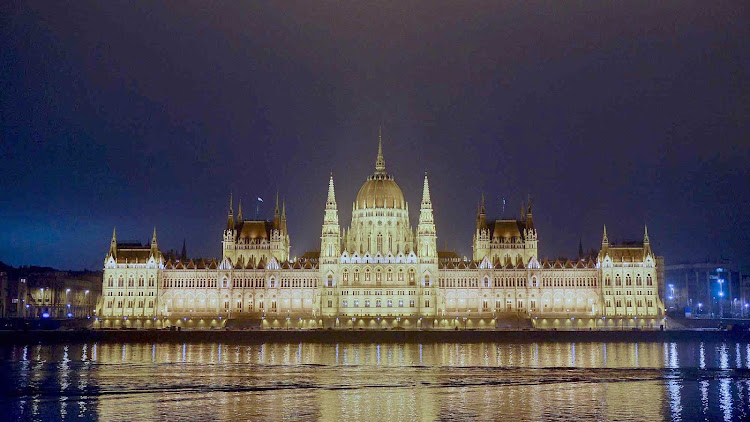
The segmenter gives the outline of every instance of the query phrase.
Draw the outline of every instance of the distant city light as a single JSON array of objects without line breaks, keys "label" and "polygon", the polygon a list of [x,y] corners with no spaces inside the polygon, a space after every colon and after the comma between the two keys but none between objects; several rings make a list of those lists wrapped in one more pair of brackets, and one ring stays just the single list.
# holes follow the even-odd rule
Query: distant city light
[{"label": "distant city light", "polygon": [[45,311],[42,315],[43,318],[49,318],[50,314],[46,312]]}]

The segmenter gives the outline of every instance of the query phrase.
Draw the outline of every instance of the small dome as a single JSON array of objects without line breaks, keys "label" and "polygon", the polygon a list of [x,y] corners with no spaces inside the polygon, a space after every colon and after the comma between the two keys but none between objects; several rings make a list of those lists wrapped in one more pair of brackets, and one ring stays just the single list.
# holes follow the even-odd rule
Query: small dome
[{"label": "small dome", "polygon": [[405,209],[406,205],[402,191],[392,177],[386,174],[376,173],[368,178],[361,188],[357,196],[355,204],[357,209],[374,208],[384,208]]}]

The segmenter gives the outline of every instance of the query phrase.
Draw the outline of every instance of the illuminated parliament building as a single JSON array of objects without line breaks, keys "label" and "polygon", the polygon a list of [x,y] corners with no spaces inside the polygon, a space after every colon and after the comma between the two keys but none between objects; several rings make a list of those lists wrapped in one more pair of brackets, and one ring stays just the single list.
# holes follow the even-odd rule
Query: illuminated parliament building
[{"label": "illuminated parliament building", "polygon": [[537,255],[539,239],[530,203],[524,206],[518,219],[487,220],[483,199],[476,215],[472,259],[460,258],[454,253],[439,252],[428,178],[425,174],[416,230],[410,225],[409,206],[393,176],[387,173],[380,141],[373,174],[366,178],[353,204],[350,227],[340,227],[333,175],[329,180],[327,198],[323,212],[320,251],[291,259],[285,207],[280,212],[277,198],[273,221],[244,220],[240,206],[236,215],[230,197],[227,224],[222,236],[222,260],[178,262],[167,261],[159,249],[155,230],[150,245],[118,243],[114,231],[104,263],[103,290],[95,327],[154,327],[181,326],[187,328],[232,327],[310,329],[488,329],[512,327],[565,328],[613,328],[632,327],[655,328],[663,323],[664,307],[658,295],[656,259],[646,230],[641,244],[610,245],[605,226],[599,255],[573,260],[542,260]]}]

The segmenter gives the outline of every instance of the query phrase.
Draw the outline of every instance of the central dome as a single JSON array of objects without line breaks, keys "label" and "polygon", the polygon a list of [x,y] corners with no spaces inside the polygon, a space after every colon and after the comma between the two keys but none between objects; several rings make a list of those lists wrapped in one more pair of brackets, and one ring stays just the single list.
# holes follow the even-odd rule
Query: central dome
[{"label": "central dome", "polygon": [[393,177],[386,174],[378,174],[376,173],[368,178],[359,191],[356,200],[356,209],[375,208],[386,208],[405,209],[406,206],[403,194],[400,188],[393,179]]},{"label": "central dome", "polygon": [[379,141],[378,153],[376,161],[376,169],[375,173],[367,178],[367,180],[360,189],[355,202],[355,209],[380,208],[406,209],[406,203],[402,191],[393,178],[385,172],[385,162],[382,151],[382,137]]}]

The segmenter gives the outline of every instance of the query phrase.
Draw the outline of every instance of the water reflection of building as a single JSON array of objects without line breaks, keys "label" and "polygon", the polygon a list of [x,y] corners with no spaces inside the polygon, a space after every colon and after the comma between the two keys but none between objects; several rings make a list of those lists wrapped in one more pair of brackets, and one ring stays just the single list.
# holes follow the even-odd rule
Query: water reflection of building
[{"label": "water reflection of building", "polygon": [[155,230],[150,245],[118,243],[114,232],[104,265],[102,326],[121,325],[150,326],[173,323],[197,328],[221,325],[229,318],[267,327],[402,328],[498,328],[505,320],[532,322],[540,326],[580,328],[618,324],[659,326],[664,308],[658,294],[657,262],[646,229],[642,242],[618,245],[610,244],[605,226],[599,255],[577,260],[548,260],[537,257],[539,235],[535,226],[531,203],[523,205],[518,219],[489,219],[482,199],[477,213],[471,260],[437,251],[437,236],[428,178],[425,174],[417,228],[410,226],[409,205],[393,176],[387,173],[380,143],[373,174],[366,179],[352,205],[352,218],[349,227],[340,227],[333,175],[330,179],[321,233],[320,251],[297,260],[290,259],[290,238],[287,228],[285,206],[277,204],[272,221],[246,220],[239,205],[236,215],[231,198],[222,243],[222,260],[166,262],[158,247]]}]

